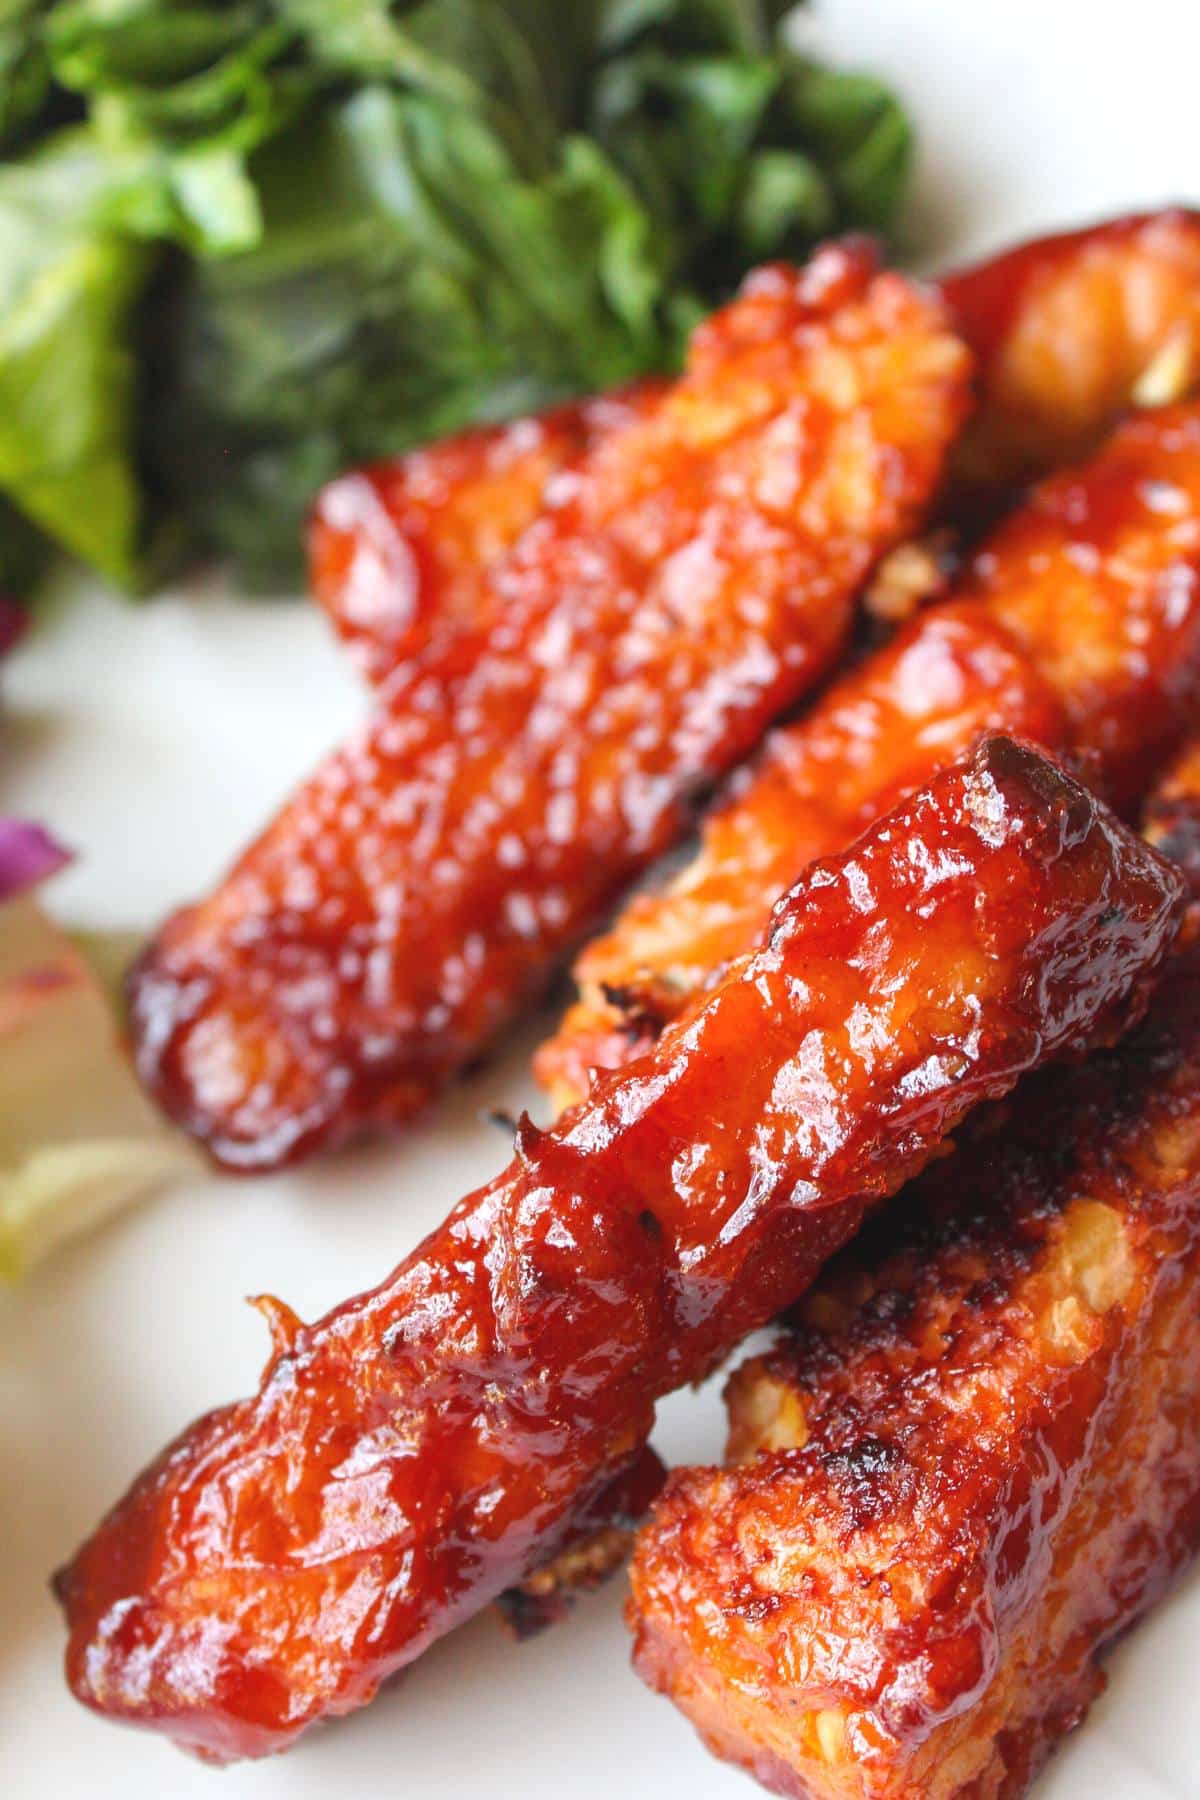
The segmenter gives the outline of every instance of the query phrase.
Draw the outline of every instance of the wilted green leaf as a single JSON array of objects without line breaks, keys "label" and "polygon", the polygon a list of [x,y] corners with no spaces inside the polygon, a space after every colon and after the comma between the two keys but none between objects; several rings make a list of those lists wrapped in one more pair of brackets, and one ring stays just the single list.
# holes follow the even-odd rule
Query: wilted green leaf
[{"label": "wilted green leaf", "polygon": [[51,80],[48,60],[40,26],[46,0],[0,0],[0,151],[6,151],[32,127],[48,98]]},{"label": "wilted green leaf", "polygon": [[295,562],[300,520],[316,484],[356,457],[396,450],[479,418],[500,418],[579,390],[622,382],[668,355],[670,333],[660,314],[663,273],[647,217],[594,142],[567,139],[560,168],[549,181],[526,182],[486,127],[460,119],[452,132],[442,103],[375,88],[361,93],[263,154],[254,168],[267,219],[260,248],[248,255],[196,268],[187,286],[177,366],[180,381],[164,410],[161,448],[183,499],[206,539],[234,551],[263,581]]},{"label": "wilted green leaf", "polygon": [[133,578],[138,510],[137,484],[129,458],[135,391],[135,361],[127,333],[130,310],[145,273],[146,253],[135,241],[102,225],[108,178],[107,164],[84,137],[73,135],[58,140],[49,152],[0,170],[0,486],[29,518],[60,543],[120,582]]},{"label": "wilted green leaf", "polygon": [[890,228],[910,169],[913,145],[911,127],[901,106],[889,89],[871,76],[830,70],[805,59],[796,59],[787,71],[782,90],[777,124],[778,142],[793,137],[806,146],[815,160],[825,169],[842,218],[869,230],[885,231]]},{"label": "wilted green leaf", "polygon": [[[296,573],[299,523],[317,485],[345,463],[674,364],[688,326],[762,256],[799,256],[826,230],[889,225],[908,165],[908,127],[893,98],[870,78],[832,74],[790,51],[777,33],[786,0],[216,0],[0,0],[0,139],[22,147],[0,170],[0,492],[51,538],[128,584],[144,573],[149,527],[161,544],[165,497],[195,543],[233,553],[255,581],[278,584]],[[154,308],[137,307],[154,272]]]}]

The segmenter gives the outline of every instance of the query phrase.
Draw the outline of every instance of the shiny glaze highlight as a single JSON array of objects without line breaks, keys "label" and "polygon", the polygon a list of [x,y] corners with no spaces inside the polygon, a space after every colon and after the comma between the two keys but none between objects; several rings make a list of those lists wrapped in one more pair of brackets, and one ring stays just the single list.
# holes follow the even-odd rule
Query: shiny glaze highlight
[{"label": "shiny glaze highlight", "polygon": [[573,498],[588,457],[600,443],[653,414],[661,403],[666,383],[648,381],[628,389],[580,401],[510,423],[475,429],[401,456],[347,472],[321,489],[308,525],[308,549],[312,592],[367,679],[379,685],[432,640],[480,628],[502,600],[502,591],[489,574],[541,515],[563,509]]}]

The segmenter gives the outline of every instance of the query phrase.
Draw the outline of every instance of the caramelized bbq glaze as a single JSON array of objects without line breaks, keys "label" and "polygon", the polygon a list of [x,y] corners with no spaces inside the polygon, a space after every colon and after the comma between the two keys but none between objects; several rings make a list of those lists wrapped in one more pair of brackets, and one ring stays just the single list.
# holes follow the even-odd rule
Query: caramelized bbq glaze
[{"label": "caramelized bbq glaze", "polygon": [[681,833],[696,795],[749,750],[773,715],[819,678],[844,644],[856,592],[878,556],[913,526],[934,489],[965,405],[969,360],[933,302],[896,275],[876,273],[870,251],[852,243],[824,249],[804,271],[766,268],[694,336],[687,372],[640,418],[592,445],[566,503],[541,513],[486,577],[503,603],[474,630],[433,637],[384,687],[373,723],[317,771],[211,897],[167,922],[131,977],[131,1013],[138,1067],[150,1091],[224,1163],[271,1167],[351,1134],[404,1121],[484,1048],[633,875]]},{"label": "caramelized bbq glaze", "polygon": [[864,1231],[801,1303],[796,1330],[730,1380],[731,1468],[677,1472],[636,1550],[630,1608],[639,1672],[687,1713],[715,1753],[743,1765],[777,1793],[822,1800],[1015,1800],[1104,1684],[1097,1656],[1157,1597],[1200,1539],[1200,958],[1195,946],[1173,962],[1144,1024],[1113,1051],[1033,1077]]},{"label": "caramelized bbq glaze", "polygon": [[593,1068],[618,1066],[640,1050],[723,963],[753,943],[776,897],[812,859],[843,846],[886,806],[966,749],[984,727],[1018,731],[1053,748],[1086,755],[1093,772],[1124,811],[1134,806],[1146,783],[1192,725],[1200,699],[1200,405],[1147,411],[1117,429],[1091,461],[1047,479],[986,541],[949,599],[920,614],[897,638],[844,675],[801,720],[774,733],[758,761],[735,778],[725,801],[705,820],[696,857],[663,889],[636,896],[579,957],[574,970],[581,997],[536,1057],[535,1070],[560,1105],[579,1097]]},{"label": "caramelized bbq glaze", "polygon": [[639,1456],[659,1396],[704,1374],[743,1337],[794,1298],[876,1202],[920,1167],[975,1104],[1005,1093],[1025,1068],[1119,1030],[1176,931],[1181,878],[1075,782],[1029,748],[995,737],[866,834],[846,856],[815,865],[776,909],[765,943],[633,1068],[602,1080],[589,1100],[545,1134],[523,1122],[510,1169],[462,1203],[380,1287],[305,1327],[279,1302],[264,1303],[276,1341],[257,1396],[203,1417],[148,1469],[56,1580],[70,1629],[67,1671],[77,1697],[100,1711],[167,1731],[183,1745],[220,1760],[281,1749],[312,1721],[352,1709],[435,1638],[554,1556],[592,1514],[594,1499]]},{"label": "caramelized bbq glaze", "polygon": [[469,431],[411,453],[351,471],[325,486],[318,497],[307,532],[312,591],[369,680],[380,683],[435,635],[475,629],[491,615],[501,594],[488,574],[542,514],[560,510],[572,500],[584,460],[599,443],[658,411],[666,384],[648,381],[632,388],[584,400],[510,423]]}]

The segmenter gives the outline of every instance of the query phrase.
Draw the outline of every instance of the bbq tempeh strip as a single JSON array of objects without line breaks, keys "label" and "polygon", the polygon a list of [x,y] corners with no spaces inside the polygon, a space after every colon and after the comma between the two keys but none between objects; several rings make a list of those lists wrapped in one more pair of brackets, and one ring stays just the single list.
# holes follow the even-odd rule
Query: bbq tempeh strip
[{"label": "bbq tempeh strip", "polygon": [[[798,1328],[729,1382],[731,1468],[678,1472],[636,1551],[631,1608],[638,1670],[690,1717],[715,1753],[743,1765],[778,1793],[822,1800],[1014,1800],[1104,1685],[1097,1657],[1154,1600],[1200,1542],[1200,949],[1194,943],[1174,960],[1141,1028],[1085,1065],[1036,1075],[872,1224],[802,1303]],[[1200,761],[1180,774],[1200,798]]]},{"label": "bbq tempeh strip", "polygon": [[436,635],[479,628],[503,598],[490,572],[539,518],[570,503],[586,458],[605,440],[652,416],[662,404],[664,383],[651,382],[574,403],[508,424],[469,431],[408,454],[351,471],[328,484],[319,494],[307,535],[313,593],[370,681],[380,683]]},{"label": "bbq tempeh strip", "polygon": [[647,1439],[657,1397],[697,1377],[800,1292],[873,1204],[921,1166],[973,1105],[1006,1092],[1025,1068],[1117,1030],[1173,936],[1183,892],[1179,877],[1078,785],[1031,750],[997,737],[875,827],[844,857],[817,865],[778,906],[766,944],[634,1068],[601,1082],[590,1100],[545,1135],[524,1123],[510,1170],[464,1202],[382,1286],[307,1327],[270,1302],[277,1347],[256,1397],[201,1419],[137,1483],[57,1580],[70,1627],[68,1674],[78,1696],[101,1711],[163,1729],[188,1746],[221,1758],[278,1750],[316,1719],[352,1709],[436,1637],[550,1558]]},{"label": "bbq tempeh strip", "polygon": [[[938,287],[975,357],[979,407],[954,451],[952,508],[979,498],[988,504],[1014,484],[1090,450],[1125,409],[1182,398],[1200,379],[1200,214],[1174,208],[1042,238],[944,278]],[[349,472],[328,485],[318,498],[309,535],[313,591],[371,680],[382,681],[432,633],[474,627],[499,597],[488,572],[544,510],[567,504],[583,459],[600,441],[660,404],[661,382],[567,405],[514,423],[472,430],[423,449]]]},{"label": "bbq tempeh strip", "polygon": [[698,854],[666,888],[631,900],[612,929],[589,944],[575,966],[581,997],[537,1057],[536,1071],[561,1105],[585,1091],[591,1068],[617,1066],[638,1052],[722,963],[752,944],[775,898],[813,858],[840,848],[885,807],[965,749],[983,727],[1009,729],[1094,760],[1094,772],[1125,810],[1192,724],[1200,701],[1200,405],[1143,413],[1117,430],[1090,463],[1047,479],[986,543],[949,600],[920,614],[898,638],[841,678],[802,721],[775,732],[758,763],[736,779],[728,799],[704,822]]},{"label": "bbq tempeh strip", "polygon": [[943,279],[939,289],[977,359],[980,404],[953,456],[957,498],[978,490],[993,493],[1088,452],[1128,408],[1178,400],[1200,385],[1200,213],[1178,208],[1102,222],[1084,229],[1036,240]]},{"label": "bbq tempeh strip", "polygon": [[480,1052],[632,876],[680,834],[697,791],[745,755],[773,716],[819,678],[844,644],[856,591],[880,554],[911,528],[934,489],[965,404],[968,359],[933,303],[897,275],[877,275],[867,250],[850,244],[823,250],[804,271],[764,270],[695,336],[688,371],[642,419],[598,442],[577,475],[573,499],[539,519],[489,574],[503,603],[476,631],[432,638],[384,690],[375,721],[303,788],[209,900],[174,917],[159,934],[132,979],[132,1020],[140,1072],[167,1109],[230,1166],[271,1167],[354,1133],[404,1121]]}]

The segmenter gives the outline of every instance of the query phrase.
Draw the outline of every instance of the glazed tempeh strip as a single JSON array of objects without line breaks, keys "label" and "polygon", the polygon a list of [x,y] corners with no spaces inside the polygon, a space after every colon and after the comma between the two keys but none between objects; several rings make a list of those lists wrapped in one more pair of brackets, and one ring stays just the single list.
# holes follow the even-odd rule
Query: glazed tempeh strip
[{"label": "glazed tempeh strip", "polygon": [[776,897],[813,858],[840,848],[887,806],[967,748],[982,728],[1014,730],[1060,750],[1084,754],[1107,791],[1127,811],[1192,724],[1200,699],[1200,405],[1144,413],[1116,431],[1092,461],[1043,482],[982,547],[951,599],[920,614],[900,636],[836,682],[805,718],[774,733],[757,764],[737,777],[728,798],[705,822],[697,855],[666,888],[631,900],[611,930],[588,945],[575,966],[581,997],[537,1057],[537,1073],[560,1105],[585,1092],[591,1068],[617,1066],[639,1052],[721,965],[753,943]]},{"label": "glazed tempeh strip", "polygon": [[567,504],[546,511],[487,574],[502,602],[473,631],[432,636],[383,689],[373,722],[302,788],[211,897],[167,921],[132,975],[130,1002],[138,1068],[154,1095],[225,1164],[269,1168],[355,1134],[405,1122],[493,1041],[626,884],[685,830],[697,792],[743,758],[775,715],[826,674],[847,639],[857,592],[878,558],[924,516],[966,404],[969,359],[935,302],[853,244],[825,248],[805,270],[764,269],[695,335],[687,371],[642,415],[592,446]]},{"label": "glazed tempeh strip", "polygon": [[647,1440],[657,1397],[701,1375],[800,1292],[876,1203],[916,1171],[976,1104],[1007,1092],[1022,1072],[1061,1051],[1108,1039],[1137,1005],[1177,926],[1182,881],[1082,788],[1033,751],[996,737],[874,828],[844,857],[817,865],[777,907],[765,944],[633,1068],[600,1083],[591,1099],[544,1135],[523,1124],[511,1168],[464,1202],[382,1286],[307,1327],[270,1302],[277,1347],[256,1397],[199,1420],[144,1474],[57,1580],[70,1628],[67,1670],[78,1697],[102,1712],[164,1730],[189,1747],[222,1759],[280,1749],[314,1720],[351,1710],[431,1641],[552,1557]]},{"label": "glazed tempeh strip", "polygon": [[[1157,1597],[1200,1543],[1200,951],[1194,943],[1173,961],[1145,1022],[1113,1051],[1032,1078],[872,1223],[802,1303],[796,1329],[730,1381],[730,1468],[679,1472],[636,1551],[631,1612],[639,1671],[691,1718],[716,1754],[742,1764],[776,1792],[819,1800],[1015,1800],[1104,1684],[1097,1658]],[[1180,801],[1200,799],[1200,758],[1194,754],[1173,776],[1169,804],[1152,809],[1162,841],[1195,845],[1194,815]]]}]

